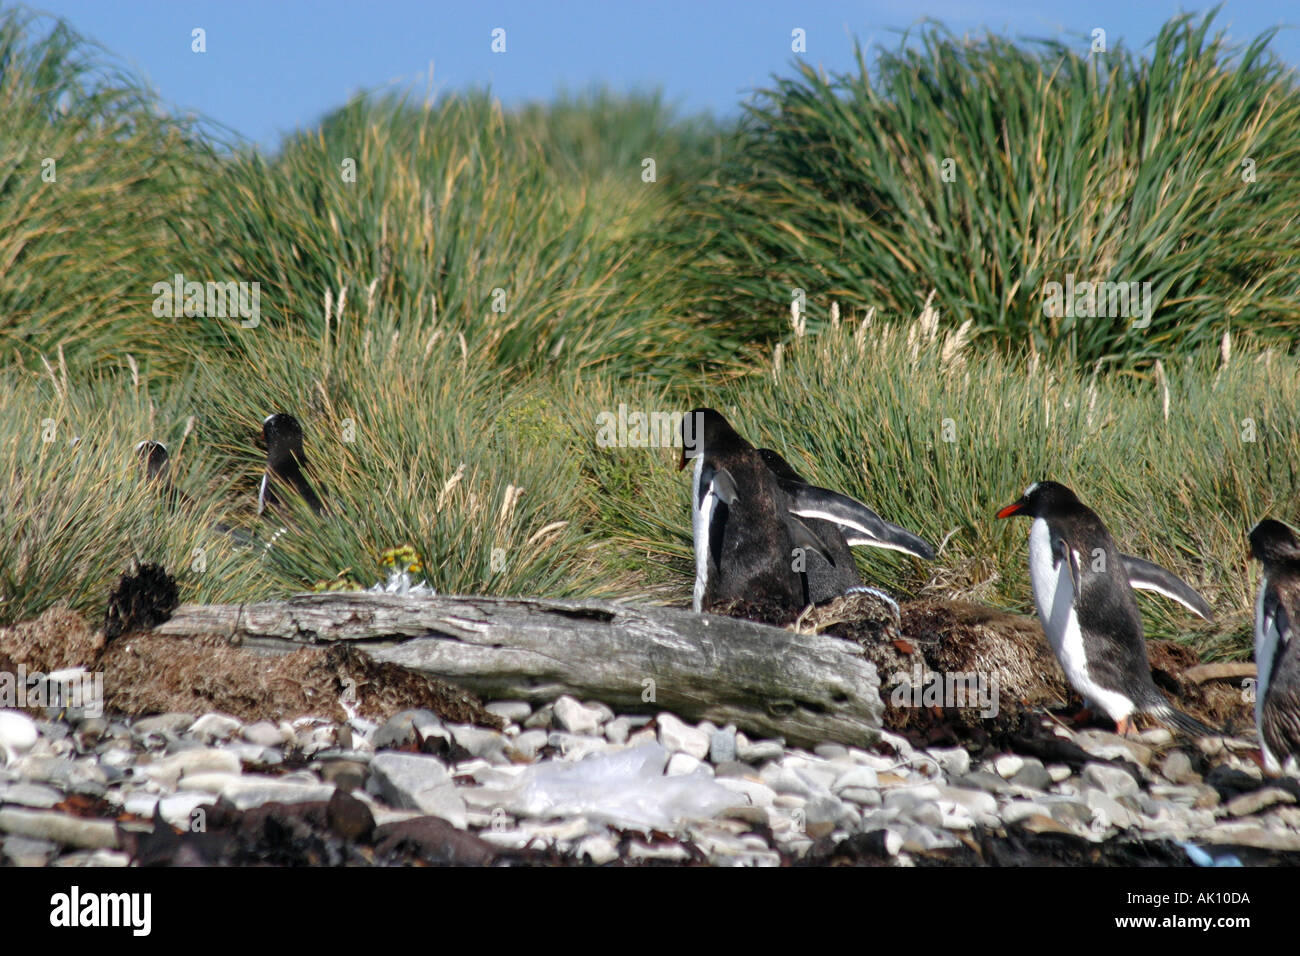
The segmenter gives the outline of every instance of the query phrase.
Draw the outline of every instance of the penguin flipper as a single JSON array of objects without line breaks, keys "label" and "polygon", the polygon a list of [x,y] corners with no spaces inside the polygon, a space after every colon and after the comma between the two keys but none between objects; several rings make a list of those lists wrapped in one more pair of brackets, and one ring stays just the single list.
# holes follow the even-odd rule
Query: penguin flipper
[{"label": "penguin flipper", "polygon": [[1068,569],[1074,600],[1077,600],[1081,592],[1081,572],[1078,551],[1073,548],[1065,537],[1059,535],[1052,540],[1052,551],[1054,567],[1060,567],[1063,561]]},{"label": "penguin flipper", "polygon": [[822,519],[838,525],[846,531],[845,537],[849,545],[862,545],[905,552],[926,560],[933,560],[935,555],[932,547],[922,539],[903,528],[886,521],[865,505],[849,497],[830,490],[809,485],[786,487],[790,513],[801,517]]},{"label": "penguin flipper", "polygon": [[1121,554],[1125,565],[1130,586],[1136,589],[1153,591],[1176,601],[1206,621],[1214,621],[1214,612],[1208,602],[1185,582],[1170,571],[1154,563],[1131,555]]},{"label": "penguin flipper", "polygon": [[787,513],[785,522],[795,547],[813,551],[819,554],[832,566],[836,565],[832,549],[827,542],[808,525],[793,514]]}]

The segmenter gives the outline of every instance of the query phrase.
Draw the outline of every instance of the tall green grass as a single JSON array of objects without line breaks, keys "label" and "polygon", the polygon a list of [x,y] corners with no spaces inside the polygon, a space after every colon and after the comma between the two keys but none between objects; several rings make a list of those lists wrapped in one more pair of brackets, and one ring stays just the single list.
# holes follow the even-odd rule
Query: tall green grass
[{"label": "tall green grass", "polygon": [[[879,48],[872,63],[859,47],[855,72],[826,76],[804,63],[757,96],[717,178],[698,189],[693,215],[678,238],[697,259],[693,270],[709,320],[763,341],[779,337],[794,288],[804,290],[813,326],[826,322],[831,300],[861,311],[874,305],[893,315],[915,314],[927,289],[950,322],[973,321],[975,334],[1015,353],[1032,348],[1062,360],[1144,367],[1154,359],[1213,343],[1227,330],[1246,330],[1290,346],[1300,316],[1295,231],[1300,219],[1300,93],[1295,76],[1269,50],[1270,31],[1239,50],[1213,31],[1213,14],[1169,20],[1145,57],[1118,47],[1090,54],[1087,40],[1015,42],[995,36],[966,39],[929,24],[895,49]],[[1155,309],[1148,328],[1125,317],[1045,316],[1047,284],[1075,280],[1151,283]]]}]

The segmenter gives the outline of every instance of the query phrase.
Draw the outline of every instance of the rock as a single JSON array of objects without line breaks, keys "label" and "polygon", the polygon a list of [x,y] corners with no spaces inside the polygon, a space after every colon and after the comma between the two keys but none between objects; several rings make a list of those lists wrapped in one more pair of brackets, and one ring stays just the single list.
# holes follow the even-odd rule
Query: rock
[{"label": "rock", "polygon": [[1221,809],[1222,814],[1233,817],[1249,816],[1279,804],[1294,804],[1296,800],[1293,794],[1279,787],[1265,787],[1258,790],[1238,796],[1228,801]]},{"label": "rock", "polygon": [[228,750],[212,748],[200,748],[177,753],[137,768],[146,778],[168,789],[175,789],[182,777],[193,774],[212,773],[240,774],[242,764],[238,755]]},{"label": "rock", "polygon": [[1020,756],[1012,754],[1007,754],[996,757],[993,763],[995,772],[1004,779],[1009,779],[1019,772],[1024,765],[1024,761]]},{"label": "rock", "polygon": [[1112,797],[1137,794],[1140,790],[1139,782],[1125,770],[1108,764],[1088,763],[1083,769],[1081,776],[1082,784],[1087,787],[1093,787]]},{"label": "rock", "polygon": [[283,803],[322,802],[330,800],[336,788],[322,783],[308,783],[281,778],[256,775],[245,775],[227,782],[220,790],[220,796],[234,804],[238,809],[242,810],[272,802]]},{"label": "rock", "polygon": [[29,755],[15,764],[15,768],[29,781],[49,783],[65,791],[97,796],[102,796],[106,790],[107,776],[92,757],[75,760],[53,757],[38,757]]},{"label": "rock", "polygon": [[456,743],[472,756],[482,758],[494,763],[509,763],[505,750],[508,742],[506,737],[500,732],[481,728],[468,724],[447,724],[447,728],[451,733]]},{"label": "rock", "polygon": [[243,728],[242,735],[245,740],[262,747],[269,748],[278,748],[285,742],[285,736],[277,725],[269,721],[262,720],[249,725]]},{"label": "rock", "polygon": [[683,862],[691,858],[690,852],[682,845],[676,842],[653,844],[647,844],[637,840],[631,840],[627,852],[628,859],[637,862],[656,860],[675,862]]},{"label": "rock", "polygon": [[1201,782],[1201,776],[1194,771],[1192,763],[1185,751],[1179,750],[1174,750],[1167,754],[1161,763],[1160,772],[1166,779],[1176,784],[1184,784],[1197,783]]},{"label": "rock", "polygon": [[1116,800],[1102,789],[1090,788],[1085,791],[1085,802],[1089,809],[1093,811],[1093,827],[1103,829],[1113,826],[1120,829],[1125,829],[1133,825],[1132,815]]},{"label": "rock", "polygon": [[714,731],[710,736],[708,758],[714,765],[735,761],[737,756],[737,731],[733,724]]},{"label": "rock", "polygon": [[1037,834],[1049,833],[1072,834],[1071,828],[1057,821],[1052,817],[1039,813],[1029,816],[1021,821],[1021,825],[1026,831]]},{"label": "rock", "polygon": [[367,779],[369,771],[368,764],[356,760],[339,759],[326,761],[320,764],[319,773],[324,781],[338,789],[347,792],[359,789],[363,787]]},{"label": "rock", "polygon": [[547,744],[555,749],[567,760],[578,761],[592,754],[601,753],[609,749],[609,745],[604,739],[599,737],[571,734],[559,731],[554,731],[549,734]]},{"label": "rock", "polygon": [[17,867],[44,867],[57,855],[59,848],[57,844],[50,841],[17,835],[9,835],[0,842],[0,857]]},{"label": "rock", "polygon": [[1054,783],[1060,783],[1070,778],[1072,772],[1069,766],[1061,764],[1052,764],[1045,768],[1053,784]]},{"label": "rock", "polygon": [[1019,786],[1034,790],[1049,790],[1054,781],[1052,776],[1038,759],[1031,757],[1026,757],[1022,766],[1011,778],[1011,782]]},{"label": "rock", "polygon": [[952,785],[960,788],[975,789],[995,794],[1015,794],[1014,786],[995,774],[976,770],[952,780]]},{"label": "rock", "polygon": [[15,805],[35,809],[50,809],[66,799],[60,790],[38,783],[23,781],[0,784],[0,804]]},{"label": "rock", "polygon": [[217,713],[210,713],[202,716],[189,727],[187,731],[188,735],[206,744],[219,740],[227,740],[239,732],[242,727],[242,723],[234,717]]},{"label": "rock", "polygon": [[108,721],[102,717],[86,718],[78,722],[76,737],[79,749],[83,752],[95,746],[107,733],[109,725]]},{"label": "rock", "polygon": [[16,710],[0,710],[0,752],[4,765],[11,765],[22,755],[30,751],[35,745],[40,735],[35,721],[26,714]]},{"label": "rock", "polygon": [[515,752],[530,762],[536,759],[540,750],[548,744],[549,733],[542,729],[531,729],[520,734],[511,742],[511,746]]},{"label": "rock", "polygon": [[829,761],[847,758],[848,754],[848,748],[842,744],[834,743],[823,743],[818,745],[814,748],[814,752],[817,756]]},{"label": "rock", "polygon": [[688,725],[670,713],[664,712],[656,716],[659,743],[670,752],[683,752],[703,761],[709,751],[710,741],[708,736],[694,727]]},{"label": "rock", "polygon": [[398,749],[416,744],[416,729],[422,737],[426,739],[432,736],[440,737],[449,743],[453,740],[437,715],[430,711],[422,709],[413,709],[399,712],[388,719],[373,735],[372,744],[376,751]]},{"label": "rock", "polygon": [[1170,730],[1164,727],[1153,727],[1137,735],[1137,740],[1149,747],[1157,749],[1169,745],[1173,740],[1173,735]]},{"label": "rock", "polygon": [[442,818],[462,829],[466,826],[466,807],[464,799],[457,794],[455,786],[444,765],[435,757],[422,755],[385,753],[377,755],[371,762],[371,782],[377,788],[378,794],[392,806],[402,809],[413,809]]},{"label": "rock", "polygon": [[553,721],[555,726],[571,733],[582,735],[594,734],[599,731],[604,714],[596,708],[583,705],[571,696],[565,695],[558,698],[553,705]]},{"label": "rock", "polygon": [[160,734],[164,733],[178,735],[184,733],[195,723],[196,717],[190,714],[180,713],[166,713],[139,719],[132,726],[132,731],[139,739],[152,734]]},{"label": "rock", "polygon": [[631,723],[627,717],[619,717],[604,725],[604,733],[611,744],[621,745],[627,742],[631,731]]},{"label": "rock", "polygon": [[931,749],[925,752],[936,761],[945,775],[949,777],[962,776],[968,773],[970,769],[970,756],[968,751],[960,747],[939,749]]},{"label": "rock", "polygon": [[189,830],[198,818],[194,812],[200,808],[215,803],[212,794],[198,791],[184,791],[159,799],[156,808],[150,810],[151,817],[155,809],[161,812],[163,819],[172,826],[184,830]]},{"label": "rock", "polygon": [[668,776],[673,776],[698,772],[711,776],[713,772],[711,766],[686,753],[678,752],[670,757],[664,772]]},{"label": "rock", "polygon": [[345,840],[354,841],[367,841],[375,829],[375,821],[369,805],[342,790],[336,790],[330,798],[326,809],[328,825],[332,831]]},{"label": "rock", "polygon": [[595,865],[602,865],[616,860],[619,856],[616,842],[610,837],[603,834],[589,836],[580,841],[574,850],[574,855],[579,858],[586,857]]},{"label": "rock", "polygon": [[779,760],[784,756],[784,744],[778,740],[763,740],[752,742],[742,742],[740,734],[737,738],[736,755],[738,760],[750,764],[760,764],[768,761]]},{"label": "rock", "polygon": [[864,766],[854,766],[844,770],[833,781],[830,788],[833,793],[849,788],[875,790],[878,786],[878,774],[874,769]]},{"label": "rock", "polygon": [[852,786],[843,788],[836,793],[841,799],[850,801],[863,807],[879,807],[883,803],[880,790]]},{"label": "rock", "polygon": [[61,845],[87,849],[114,848],[118,847],[118,837],[115,823],[111,821],[83,818],[57,812],[6,808],[0,810],[0,832],[53,842]]},{"label": "rock", "polygon": [[496,716],[500,717],[508,723],[522,724],[532,715],[532,706],[524,701],[505,700],[487,703],[484,709]]},{"label": "rock", "polygon": [[1104,760],[1125,759],[1144,767],[1148,766],[1152,757],[1152,749],[1138,742],[1107,732],[1096,730],[1083,730],[1075,732],[1071,735],[1075,744],[1090,754]]},{"label": "rock", "polygon": [[550,729],[553,725],[553,716],[554,704],[548,703],[539,708],[535,711],[523,723],[523,727],[527,729]]}]

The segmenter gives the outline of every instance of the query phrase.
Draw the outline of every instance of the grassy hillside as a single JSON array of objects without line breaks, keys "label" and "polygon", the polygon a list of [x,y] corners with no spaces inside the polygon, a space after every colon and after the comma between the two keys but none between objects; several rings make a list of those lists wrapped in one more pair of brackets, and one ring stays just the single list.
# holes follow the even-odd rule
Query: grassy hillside
[{"label": "grassy hillside", "polygon": [[[837,78],[796,69],[757,101],[736,130],[676,115],[655,97],[595,93],[506,113],[488,94],[357,98],[268,154],[204,138],[103,53],[50,21],[10,12],[0,20],[0,143],[0,233],[0,623],[26,618],[61,600],[99,616],[108,586],[134,560],[161,560],[178,575],[183,600],[233,600],[381,581],[385,553],[402,546],[438,590],[686,599],[692,577],[688,485],[671,447],[604,447],[596,441],[600,414],[719,406],[751,440],[778,449],[813,480],[856,496],[942,547],[932,566],[885,552],[859,555],[866,578],[904,593],[953,593],[1028,611],[1024,526],[991,517],[1040,477],[1066,481],[1107,519],[1123,548],[1165,563],[1203,589],[1223,618],[1204,627],[1158,599],[1142,600],[1150,634],[1181,637],[1216,656],[1247,652],[1252,572],[1243,560],[1245,533],[1260,515],[1300,519],[1300,370],[1296,358],[1297,91],[1260,42],[1232,57],[1203,21],[1173,20],[1146,59],[989,38],[961,42],[936,29]],[[281,408],[299,415],[331,516],[297,515],[284,535],[255,516],[261,418]],[[1158,300],[1151,324],[1043,315],[1045,285],[1067,274],[1154,284]],[[256,319],[155,307],[174,278],[259,285]],[[170,444],[180,507],[142,484],[133,444],[149,436]],[[791,323],[791,288],[803,288],[807,310]],[[1255,182],[1241,179],[1241,157],[1256,159]],[[250,549],[216,524],[254,534]],[[951,182],[935,162],[956,159]]]}]

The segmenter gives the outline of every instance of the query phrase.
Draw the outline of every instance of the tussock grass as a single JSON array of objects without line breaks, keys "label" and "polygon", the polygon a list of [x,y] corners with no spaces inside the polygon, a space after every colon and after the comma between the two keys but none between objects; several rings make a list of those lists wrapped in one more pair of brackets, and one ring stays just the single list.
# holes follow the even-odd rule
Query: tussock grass
[{"label": "tussock grass", "polygon": [[[1213,29],[1213,14],[1169,20],[1145,57],[1119,47],[1090,56],[1086,38],[1075,43],[956,37],[932,23],[894,49],[880,48],[871,64],[860,48],[855,72],[827,77],[803,62],[755,98],[717,179],[703,184],[679,241],[698,258],[693,270],[707,317],[750,339],[773,340],[795,288],[805,290],[811,325],[826,324],[831,300],[860,311],[874,306],[893,316],[915,314],[928,288],[949,322],[973,321],[973,333],[1015,354],[1028,348],[1089,365],[1100,359],[1132,368],[1216,342],[1225,331],[1246,331],[1290,347],[1300,310],[1295,277],[1300,256],[1293,238],[1300,215],[1300,99],[1296,77],[1269,52],[1270,31],[1239,50]],[[1135,327],[1130,317],[1045,316],[1048,283],[1067,281],[1150,282],[1154,308],[1149,327]]]}]

